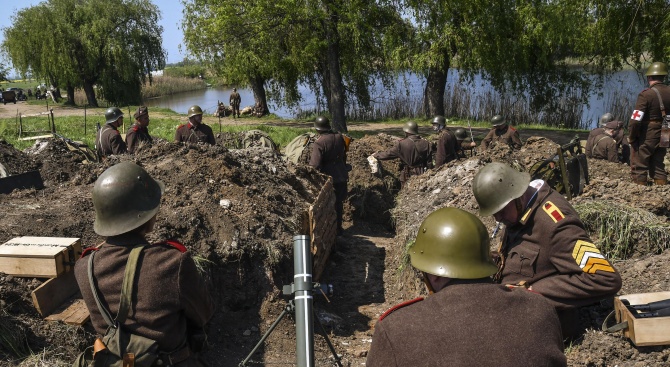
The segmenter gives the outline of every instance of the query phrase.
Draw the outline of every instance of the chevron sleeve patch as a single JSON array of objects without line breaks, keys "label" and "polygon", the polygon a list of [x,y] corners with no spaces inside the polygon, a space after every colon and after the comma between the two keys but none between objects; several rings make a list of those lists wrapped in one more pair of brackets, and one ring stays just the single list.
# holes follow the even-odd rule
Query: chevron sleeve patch
[{"label": "chevron sleeve patch", "polygon": [[543,209],[555,223],[565,218],[565,215],[561,212],[559,208],[552,203],[551,201],[548,201],[543,204]]},{"label": "chevron sleeve patch", "polygon": [[589,242],[578,240],[573,249],[572,255],[579,267],[586,273],[593,274],[599,270],[601,271],[614,273],[615,271],[605,257],[603,256],[595,245]]}]

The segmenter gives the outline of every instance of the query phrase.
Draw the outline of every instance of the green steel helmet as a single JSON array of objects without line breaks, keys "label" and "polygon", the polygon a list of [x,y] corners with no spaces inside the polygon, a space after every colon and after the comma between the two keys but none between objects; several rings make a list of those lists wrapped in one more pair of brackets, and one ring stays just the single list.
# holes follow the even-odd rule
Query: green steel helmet
[{"label": "green steel helmet", "polygon": [[457,128],[454,132],[454,134],[457,140],[461,141],[466,139],[467,137],[467,133],[465,129],[463,128]]},{"label": "green steel helmet", "polygon": [[608,122],[614,121],[615,118],[614,118],[613,114],[612,114],[608,112],[604,114],[600,117],[599,124],[600,127],[604,127]]},{"label": "green steel helmet", "polygon": [[202,109],[198,105],[194,105],[190,107],[188,111],[188,116],[189,118],[194,116],[197,115],[202,115],[203,113]]},{"label": "green steel helmet", "polygon": [[666,76],[668,75],[668,71],[667,66],[665,63],[661,62],[653,62],[648,68],[646,72],[646,76]]},{"label": "green steel helmet", "polygon": [[331,127],[330,122],[328,118],[324,116],[317,116],[314,122],[314,128],[319,132],[323,132],[330,131]]},{"label": "green steel helmet", "polygon": [[109,107],[105,113],[105,117],[106,123],[111,123],[116,121],[121,117],[123,117],[123,112],[117,107]]},{"label": "green steel helmet", "polygon": [[161,197],[164,190],[164,184],[158,180],[154,180],[143,168],[132,162],[122,162],[111,167],[104,171],[96,181],[93,190],[92,197],[95,213],[94,231],[101,236],[113,236],[125,233],[138,228],[150,220],[158,212]]},{"label": "green steel helmet", "polygon": [[506,124],[505,118],[501,115],[494,115],[491,121],[493,127],[496,127],[501,126]]},{"label": "green steel helmet", "polygon": [[419,228],[414,244],[410,247],[409,252],[412,266],[421,271],[438,276],[459,279],[476,279],[488,277],[496,273],[498,269],[491,258],[488,232],[480,220],[474,215],[466,211],[452,207],[447,207],[436,210],[427,216]]},{"label": "green steel helmet", "polygon": [[530,175],[526,172],[520,172],[511,167],[506,164],[498,162],[493,162],[480,169],[475,176],[472,185],[473,192],[476,200],[480,208],[479,211],[480,216],[486,216],[495,214],[505,207],[509,202],[522,196],[525,192],[530,182]]},{"label": "green steel helmet", "polygon": [[414,135],[418,135],[418,126],[416,122],[410,121],[404,124],[403,131],[408,134]]},{"label": "green steel helmet", "polygon": [[432,121],[432,124],[436,124],[441,126],[445,126],[446,122],[446,121],[445,117],[438,115],[439,116],[435,116]]}]

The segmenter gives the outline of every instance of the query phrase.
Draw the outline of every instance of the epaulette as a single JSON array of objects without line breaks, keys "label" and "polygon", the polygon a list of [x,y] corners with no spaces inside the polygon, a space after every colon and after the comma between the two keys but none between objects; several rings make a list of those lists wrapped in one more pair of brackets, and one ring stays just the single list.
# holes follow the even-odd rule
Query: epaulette
[{"label": "epaulette", "polygon": [[184,245],[177,241],[173,240],[168,240],[161,242],[153,244],[156,245],[167,245],[172,247],[178,250],[182,253],[184,253],[188,251],[186,247]]},{"label": "epaulette", "polygon": [[184,124],[182,124],[178,126],[177,129],[180,129],[186,125]]},{"label": "epaulette", "polygon": [[134,125],[133,127],[133,131],[137,132],[137,131],[141,130],[140,129],[139,125]]},{"label": "epaulette", "polygon": [[86,256],[90,253],[99,249],[100,248],[92,246],[83,250],[81,255],[80,258],[84,258]]},{"label": "epaulette", "polygon": [[516,131],[516,129],[514,127],[510,126],[508,126],[510,130],[511,128],[512,131]]},{"label": "epaulette", "polygon": [[395,311],[399,309],[418,302],[424,300],[424,298],[423,297],[419,297],[412,300],[406,301],[390,308],[386,311],[380,316],[379,321],[381,321],[386,317]]}]

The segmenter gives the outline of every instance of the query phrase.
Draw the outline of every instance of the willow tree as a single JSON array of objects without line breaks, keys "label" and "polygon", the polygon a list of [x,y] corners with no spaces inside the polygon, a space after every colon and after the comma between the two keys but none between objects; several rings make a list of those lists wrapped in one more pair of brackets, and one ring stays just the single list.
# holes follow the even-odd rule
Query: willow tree
[{"label": "willow tree", "polygon": [[140,101],[140,90],[151,71],[163,68],[165,64],[165,53],[161,45],[162,28],[158,24],[160,13],[157,7],[148,0],[49,0],[34,6],[18,11],[13,17],[14,27],[4,29],[5,40],[2,46],[17,69],[23,73],[30,71],[37,76],[46,78],[52,83],[65,83],[70,91],[79,86],[84,89],[89,105],[98,106],[94,85],[100,87],[104,98],[115,104],[136,103]]},{"label": "willow tree", "polygon": [[300,102],[299,83],[305,83],[319,99],[323,98],[332,118],[333,126],[336,130],[346,131],[345,104],[355,101],[366,106],[370,100],[368,88],[374,75],[385,72],[382,54],[382,39],[386,31],[402,23],[395,8],[389,3],[382,1],[322,0],[297,1],[293,0],[261,0],[250,2],[227,0],[184,0],[185,16],[183,25],[187,47],[193,54],[215,66],[216,70],[230,83],[248,83],[252,88],[258,103],[265,90],[270,89],[269,98],[278,103],[295,104]]}]

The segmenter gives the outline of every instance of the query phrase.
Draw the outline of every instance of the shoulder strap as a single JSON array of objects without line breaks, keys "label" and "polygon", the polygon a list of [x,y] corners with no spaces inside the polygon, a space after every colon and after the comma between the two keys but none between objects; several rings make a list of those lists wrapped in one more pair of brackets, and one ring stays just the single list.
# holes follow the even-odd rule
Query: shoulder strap
[{"label": "shoulder strap", "polygon": [[660,93],[655,87],[651,87],[651,88],[656,94],[658,98],[660,104],[660,108],[662,113],[662,117],[665,117],[666,115],[665,109]]},{"label": "shoulder strap", "polygon": [[606,134],[603,134],[606,136],[601,137],[593,146],[592,150],[596,148],[599,143],[603,140],[608,138],[608,137],[613,139],[614,140],[612,137]]},{"label": "shoulder strap", "polygon": [[103,317],[108,325],[112,327],[116,327],[124,322],[132,305],[132,295],[135,276],[139,256],[145,245],[141,245],[133,248],[130,253],[126,265],[122,287],[118,314],[113,321],[110,311],[101,304],[98,292],[93,279],[93,259],[96,252],[92,253],[89,259],[88,266],[88,277],[90,286],[97,305]]}]

